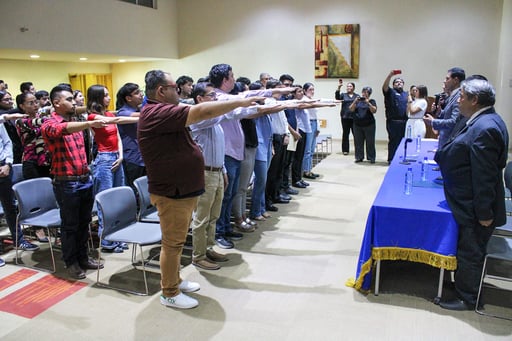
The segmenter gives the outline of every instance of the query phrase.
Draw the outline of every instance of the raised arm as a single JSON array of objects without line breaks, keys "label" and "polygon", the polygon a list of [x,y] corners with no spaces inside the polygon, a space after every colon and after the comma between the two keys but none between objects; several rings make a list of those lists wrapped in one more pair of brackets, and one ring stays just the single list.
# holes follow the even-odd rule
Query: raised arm
[{"label": "raised arm", "polygon": [[239,107],[247,107],[253,105],[255,105],[257,101],[262,101],[266,98],[262,97],[249,97],[247,98],[237,98],[229,100],[223,101],[217,101],[205,102],[192,106],[189,111],[187,119],[186,126],[190,126],[191,124],[196,123],[203,120],[208,119],[222,115],[235,109]]}]

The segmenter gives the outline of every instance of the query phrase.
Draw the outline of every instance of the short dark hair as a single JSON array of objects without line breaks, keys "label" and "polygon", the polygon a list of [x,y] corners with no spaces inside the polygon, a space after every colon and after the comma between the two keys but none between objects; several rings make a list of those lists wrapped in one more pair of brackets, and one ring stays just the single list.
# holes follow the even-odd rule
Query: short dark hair
[{"label": "short dark hair", "polygon": [[145,78],[145,88],[146,96],[149,98],[154,99],[156,94],[156,90],[158,87],[166,84],[166,76],[170,74],[161,70],[151,70],[146,73]]},{"label": "short dark hair", "polygon": [[268,80],[266,84],[266,89],[273,89],[277,87],[277,86],[283,84],[278,80],[273,78],[269,80]]},{"label": "short dark hair", "polygon": [[117,110],[126,104],[126,96],[130,96],[132,92],[140,88],[139,87],[138,85],[134,83],[125,83],[118,91],[116,95],[116,108]]},{"label": "short dark hair", "polygon": [[22,82],[20,85],[20,92],[30,91],[30,87],[34,85],[33,84],[32,82]]},{"label": "short dark hair", "polygon": [[206,88],[209,87],[214,87],[214,85],[212,83],[208,82],[200,82],[195,85],[193,90],[191,94],[191,96],[196,104],[199,103],[197,99],[198,96],[204,96],[206,93]]},{"label": "short dark hair", "polygon": [[262,83],[259,80],[254,82],[249,85],[249,90],[259,90],[263,88],[263,87]]},{"label": "short dark hair", "polygon": [[22,111],[20,107],[25,101],[28,96],[33,94],[24,92],[16,96],[16,104],[18,108]]},{"label": "short dark hair", "polygon": [[182,75],[176,81],[177,86],[179,87],[187,83],[193,83],[193,79],[190,76]]},{"label": "short dark hair", "polygon": [[236,80],[236,82],[240,82],[248,86],[252,83],[251,82],[249,78],[245,77],[238,77]]},{"label": "short dark hair", "polygon": [[286,80],[290,81],[292,83],[294,82],[294,78],[291,75],[287,74],[282,74],[279,78],[279,80],[282,84]]},{"label": "short dark hair", "polygon": [[458,67],[454,67],[448,70],[448,71],[450,74],[451,78],[456,78],[461,82],[465,80],[465,72],[462,68]]},{"label": "short dark hair", "polygon": [[369,96],[372,94],[372,88],[369,86],[364,86],[362,89],[363,93],[365,91],[367,91]]},{"label": "short dark hair", "polygon": [[226,64],[217,64],[213,66],[212,67],[209,73],[210,82],[217,88],[219,88],[222,84],[223,80],[229,78],[229,72],[232,71],[232,67],[230,65]]},{"label": "short dark hair", "polygon": [[48,96],[49,96],[49,95],[48,91],[44,90],[40,90],[35,93],[35,96],[38,101],[39,100],[43,97]]},{"label": "short dark hair", "polygon": [[52,90],[50,92],[50,99],[52,102],[56,99],[61,95],[61,92],[68,91],[68,92],[72,92],[70,87],[65,84],[62,84],[62,83],[52,88]]}]

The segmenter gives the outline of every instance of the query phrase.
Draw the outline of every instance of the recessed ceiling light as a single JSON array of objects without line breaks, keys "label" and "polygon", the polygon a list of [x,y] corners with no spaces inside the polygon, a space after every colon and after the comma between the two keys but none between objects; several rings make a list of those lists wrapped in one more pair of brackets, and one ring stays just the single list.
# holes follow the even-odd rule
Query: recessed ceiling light
[{"label": "recessed ceiling light", "polygon": [[36,59],[40,58],[40,56],[35,54],[34,54],[29,56],[31,57],[29,58]]},{"label": "recessed ceiling light", "polygon": [[123,63],[127,61],[124,59],[119,59],[119,62]]},{"label": "recessed ceiling light", "polygon": [[85,61],[89,59],[86,57],[80,57],[79,60],[81,61]]}]

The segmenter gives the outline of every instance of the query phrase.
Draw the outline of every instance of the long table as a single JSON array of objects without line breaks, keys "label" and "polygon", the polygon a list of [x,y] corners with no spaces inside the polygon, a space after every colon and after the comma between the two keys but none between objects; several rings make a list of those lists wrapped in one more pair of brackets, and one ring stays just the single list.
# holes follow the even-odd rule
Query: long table
[{"label": "long table", "polygon": [[[449,208],[445,198],[439,171],[433,161],[437,140],[429,139],[423,139],[421,145],[421,151],[416,154],[414,141],[409,143],[407,157],[404,163],[404,139],[399,147],[382,183],[378,193],[368,215],[365,231],[360,251],[355,280],[347,284],[362,292],[369,292],[372,281],[372,268],[376,262],[376,277],[374,293],[379,295],[380,260],[404,260],[431,265],[440,269],[437,303],[442,295],[442,286],[444,270],[456,270],[456,252],[458,233],[457,225]],[[408,168],[412,166],[414,182],[411,195],[404,194],[405,174]],[[421,181],[421,163],[426,155],[430,161],[427,181]]]}]

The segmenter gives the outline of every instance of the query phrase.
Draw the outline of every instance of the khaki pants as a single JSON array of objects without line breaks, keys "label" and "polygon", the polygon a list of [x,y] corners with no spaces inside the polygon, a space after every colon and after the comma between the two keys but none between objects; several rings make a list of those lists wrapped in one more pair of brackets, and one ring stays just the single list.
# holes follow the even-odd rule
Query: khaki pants
[{"label": "khaki pants", "polygon": [[198,197],[179,199],[173,199],[157,195],[150,194],[151,203],[157,208],[159,217],[162,234],[162,244],[160,257],[161,271],[161,282],[162,294],[167,297],[177,296],[180,292],[178,286],[182,282],[179,274],[181,257],[188,230],[190,223],[193,210],[196,208]]},{"label": "khaki pants", "polygon": [[224,180],[222,171],[205,171],[205,192],[199,198],[192,225],[193,247],[193,259],[197,261],[206,258],[206,250],[215,244],[215,240],[216,222],[220,215],[224,191]]}]

